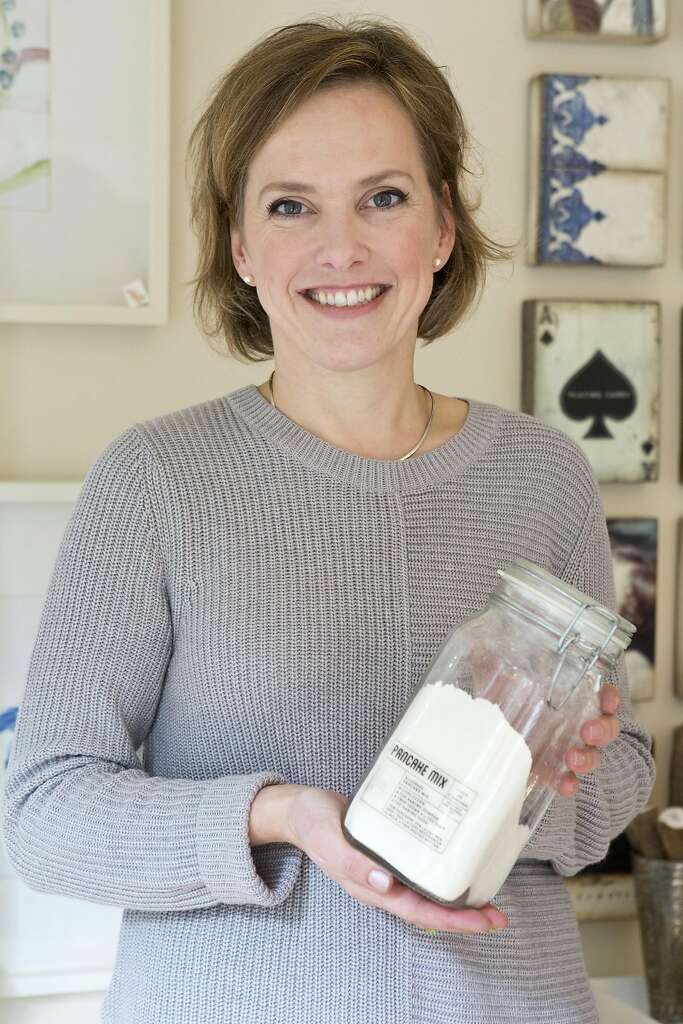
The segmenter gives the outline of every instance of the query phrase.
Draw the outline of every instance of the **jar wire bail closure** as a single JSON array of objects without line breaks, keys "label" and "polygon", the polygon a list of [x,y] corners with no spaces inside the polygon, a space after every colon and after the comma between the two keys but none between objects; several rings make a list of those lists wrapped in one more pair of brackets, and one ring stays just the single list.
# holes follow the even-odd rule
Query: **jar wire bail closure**
[{"label": "jar wire bail closure", "polygon": [[[617,616],[596,604],[584,603],[579,609],[558,643],[558,651],[561,655],[552,677],[546,701],[551,708],[560,709],[566,701],[572,694],[575,688],[581,681],[586,673],[590,671],[595,663],[604,653],[619,625]],[[600,647],[592,646],[593,653],[590,661],[580,655],[577,655],[584,664],[583,670],[571,686],[563,700],[557,705],[552,704],[552,695],[557,679],[562,668],[570,645],[580,639],[580,634],[576,633],[569,635],[570,630],[589,607],[597,614],[602,614],[613,623],[606,638]],[[596,693],[600,686],[600,678],[596,677]]]},{"label": "jar wire bail closure", "polygon": [[[596,602],[583,600],[579,605],[575,613],[558,640],[557,649],[560,656],[550,682],[546,699],[548,706],[555,710],[562,708],[586,674],[605,653],[613,637],[624,621],[622,617]],[[553,692],[572,644],[578,647],[581,643],[589,648],[590,660],[576,651],[577,656],[584,667],[568,689],[564,698],[557,704],[552,703]],[[579,624],[581,618],[589,609],[593,615],[603,616],[611,625],[601,645],[592,645],[577,631],[571,632]],[[568,594],[565,590],[537,571],[530,563],[523,559],[517,564],[522,564],[526,575],[534,577],[543,588],[550,587],[566,598]],[[549,623],[528,608],[521,609],[514,601],[499,592],[495,592],[493,596],[498,600],[520,611],[528,618],[544,628],[549,628]],[[596,693],[601,684],[599,675],[595,683]],[[514,580],[519,584],[522,580]]]}]

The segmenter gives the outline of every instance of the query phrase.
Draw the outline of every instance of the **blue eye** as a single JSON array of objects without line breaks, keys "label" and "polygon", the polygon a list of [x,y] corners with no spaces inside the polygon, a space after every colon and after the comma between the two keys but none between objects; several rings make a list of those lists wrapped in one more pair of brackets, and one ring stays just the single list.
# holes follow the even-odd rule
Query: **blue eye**
[{"label": "blue eye", "polygon": [[379,196],[388,195],[393,195],[398,198],[398,202],[394,204],[383,205],[378,207],[373,207],[376,209],[391,209],[399,205],[406,200],[407,194],[397,189],[386,189],[374,194],[371,198],[372,201]]},{"label": "blue eye", "polygon": [[[281,213],[276,209],[280,206],[295,206],[302,207],[303,205],[299,200],[280,199],[269,204],[267,208],[269,215],[277,216],[292,219],[299,215],[292,213]],[[382,195],[393,195],[397,197],[397,203],[373,207],[377,210],[394,208],[407,200],[409,194],[397,189],[386,189],[374,194],[371,198],[371,201]]]},{"label": "blue eye", "polygon": [[287,217],[292,215],[289,214],[284,214],[277,211],[277,207],[282,205],[293,206],[302,206],[303,204],[298,201],[283,199],[274,202],[268,205],[268,213],[277,216],[283,216]]}]

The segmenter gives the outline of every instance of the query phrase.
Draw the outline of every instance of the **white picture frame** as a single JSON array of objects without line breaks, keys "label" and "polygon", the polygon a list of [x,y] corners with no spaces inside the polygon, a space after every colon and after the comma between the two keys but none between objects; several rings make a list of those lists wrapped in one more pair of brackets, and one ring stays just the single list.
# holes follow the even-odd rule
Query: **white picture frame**
[{"label": "white picture frame", "polygon": [[[7,859],[3,840],[0,835],[0,913],[4,922],[0,934],[0,1019],[7,1001],[54,994],[83,992],[104,993],[111,979],[123,909],[31,889],[16,873]],[[21,482],[1,481],[0,486],[0,714],[20,704],[38,620],[63,533],[81,489],[83,482]],[[0,732],[0,786],[4,786],[5,763],[12,737],[6,729]]]},{"label": "white picture frame", "polygon": [[101,0],[51,1],[49,9],[48,65],[42,64],[42,89],[48,72],[49,164],[49,199],[44,208],[22,208],[21,192],[14,201],[18,208],[0,207],[0,236],[6,253],[0,289],[0,323],[164,324],[168,322],[168,263],[170,172],[170,40],[171,0],[122,0],[110,6]]}]

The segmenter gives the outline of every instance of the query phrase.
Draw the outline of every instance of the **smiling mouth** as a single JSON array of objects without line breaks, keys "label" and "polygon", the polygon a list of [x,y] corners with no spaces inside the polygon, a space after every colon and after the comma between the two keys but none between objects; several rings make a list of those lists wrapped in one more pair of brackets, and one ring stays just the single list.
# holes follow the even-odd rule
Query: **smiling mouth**
[{"label": "smiling mouth", "polygon": [[[366,289],[359,290],[364,296],[360,301],[356,298],[353,302],[344,301],[338,302],[334,300],[322,302],[313,296],[317,293],[334,297],[339,293],[343,296],[347,294],[340,290],[336,292],[331,289],[327,292],[323,289],[308,289],[298,293],[322,309],[356,309],[371,305],[389,289],[389,285],[380,284],[375,286],[370,286]],[[367,290],[371,290],[371,296],[367,296]],[[358,292],[353,292],[354,296],[358,296]]]}]

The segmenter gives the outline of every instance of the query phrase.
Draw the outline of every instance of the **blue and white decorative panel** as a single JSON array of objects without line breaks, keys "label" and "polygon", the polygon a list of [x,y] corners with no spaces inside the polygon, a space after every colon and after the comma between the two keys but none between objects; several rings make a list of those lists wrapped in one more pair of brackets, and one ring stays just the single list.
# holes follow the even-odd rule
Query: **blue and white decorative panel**
[{"label": "blue and white decorative panel", "polygon": [[528,259],[531,264],[588,264],[622,266],[662,266],[665,256],[665,221],[669,110],[669,80],[557,74],[537,76],[530,85],[530,177]]},{"label": "blue and white decorative panel", "polygon": [[654,43],[666,37],[668,30],[668,0],[526,0],[526,23],[528,38],[614,43]]},{"label": "blue and white decorative panel", "polygon": [[660,391],[660,308],[658,303],[560,300],[537,300],[523,303],[523,410],[560,429],[581,445],[600,482],[645,482],[658,480],[660,436],[659,425]]}]

